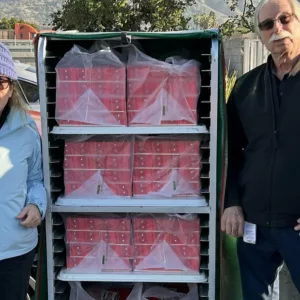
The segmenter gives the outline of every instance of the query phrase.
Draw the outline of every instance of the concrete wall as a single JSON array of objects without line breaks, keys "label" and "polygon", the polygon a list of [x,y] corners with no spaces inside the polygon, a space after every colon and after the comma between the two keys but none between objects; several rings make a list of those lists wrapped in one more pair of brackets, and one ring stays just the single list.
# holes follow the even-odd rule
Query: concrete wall
[{"label": "concrete wall", "polygon": [[229,67],[229,70],[236,70],[238,74],[240,77],[243,73],[243,49],[244,39],[242,38],[232,38],[230,39],[226,39],[223,41],[225,58],[225,62],[227,67]]}]

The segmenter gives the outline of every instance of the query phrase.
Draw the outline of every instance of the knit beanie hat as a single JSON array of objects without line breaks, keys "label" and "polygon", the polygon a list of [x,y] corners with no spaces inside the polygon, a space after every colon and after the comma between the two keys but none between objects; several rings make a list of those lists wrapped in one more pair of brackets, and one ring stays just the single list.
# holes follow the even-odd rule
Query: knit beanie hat
[{"label": "knit beanie hat", "polygon": [[0,75],[4,75],[13,80],[17,80],[18,78],[17,76],[14,62],[9,50],[4,44],[0,42]]}]

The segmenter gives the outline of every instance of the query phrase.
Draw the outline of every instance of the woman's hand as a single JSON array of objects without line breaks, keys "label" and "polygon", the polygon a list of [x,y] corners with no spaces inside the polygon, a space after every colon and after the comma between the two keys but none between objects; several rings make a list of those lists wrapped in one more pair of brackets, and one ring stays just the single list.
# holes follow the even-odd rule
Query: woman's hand
[{"label": "woman's hand", "polygon": [[36,206],[32,204],[28,204],[28,205],[24,207],[20,214],[16,217],[17,219],[21,220],[20,224],[28,228],[36,228],[41,222],[41,215],[39,210]]}]

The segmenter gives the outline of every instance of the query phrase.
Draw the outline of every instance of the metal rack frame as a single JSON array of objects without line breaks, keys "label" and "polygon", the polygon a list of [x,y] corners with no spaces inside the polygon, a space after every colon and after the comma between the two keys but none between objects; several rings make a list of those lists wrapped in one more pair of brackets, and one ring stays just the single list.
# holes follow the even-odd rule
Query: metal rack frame
[{"label": "metal rack frame", "polygon": [[[208,132],[204,126],[160,127],[94,127],[74,126],[70,127],[49,126],[50,121],[48,107],[56,104],[48,96],[47,76],[53,74],[53,70],[48,70],[47,61],[50,57],[47,52],[47,46],[48,38],[42,36],[39,40],[38,63],[39,85],[41,109],[42,129],[43,134],[42,139],[44,181],[49,201],[46,219],[46,228],[48,283],[48,300],[64,299],[63,286],[63,281],[75,281],[136,282],[189,282],[200,283],[200,299],[216,300],[215,286],[216,278],[216,270],[217,244],[216,235],[217,203],[217,157],[218,103],[219,42],[217,37],[211,38],[211,54],[206,54],[210,59],[210,70],[202,70],[202,72],[211,72],[210,85],[201,87],[210,88],[210,99],[202,103],[210,103],[210,115],[203,118],[210,119],[210,127]],[[50,167],[57,162],[51,158],[50,152],[60,148],[55,143],[53,136],[81,134],[105,134],[179,134],[196,134],[209,135],[210,141],[208,146],[209,156],[209,173],[202,176],[209,180],[209,189],[203,193],[209,195],[209,206],[201,200],[187,199],[180,202],[174,208],[174,201],[165,201],[163,205],[157,205],[159,201],[143,202],[143,205],[118,201],[112,206],[105,206],[98,203],[98,206],[87,206],[82,203],[76,206],[72,205],[64,206],[53,203],[52,198],[59,193],[60,189],[52,184],[51,178],[55,176]],[[58,228],[62,225],[57,213],[78,212],[130,212],[166,213],[194,213],[201,214],[208,221],[200,226],[208,233],[201,237],[201,243],[208,243],[207,250],[199,255],[207,257],[208,265],[204,264],[200,269],[205,270],[209,275],[207,281],[202,272],[198,275],[192,274],[154,273],[139,273],[135,272],[123,274],[116,273],[92,274],[70,274],[60,269],[64,266],[63,249],[61,242],[63,235]],[[199,201],[203,202],[201,207]]]}]

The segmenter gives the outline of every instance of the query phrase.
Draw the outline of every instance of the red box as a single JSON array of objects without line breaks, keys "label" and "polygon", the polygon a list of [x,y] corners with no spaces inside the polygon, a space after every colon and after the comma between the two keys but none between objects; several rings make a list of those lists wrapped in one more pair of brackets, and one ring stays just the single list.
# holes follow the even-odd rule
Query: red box
[{"label": "red box", "polygon": [[96,197],[94,198],[101,197],[99,198],[114,196],[122,196],[126,197],[131,196],[132,192],[131,193],[132,188],[130,183],[125,183],[105,182],[106,181],[97,182],[93,181],[91,182],[88,181],[84,183],[71,183],[65,182],[65,197],[73,196],[77,197],[75,196]]},{"label": "red box", "polygon": [[[199,154],[190,154],[184,153],[184,154],[179,156],[179,169],[184,168],[188,169],[191,168],[196,168],[200,169],[201,165],[201,161],[200,156]],[[198,151],[199,153],[199,150]]]},{"label": "red box", "polygon": [[[147,108],[155,103],[157,99],[156,99],[155,95],[143,96],[136,96],[134,95],[128,99],[127,102],[127,107],[128,111],[139,111]],[[182,106],[187,110],[194,111],[196,112],[197,108],[198,98],[198,96],[183,96],[181,105]]]},{"label": "red box", "polygon": [[[84,243],[69,243],[68,246],[68,255],[71,257],[97,257],[100,252],[102,252],[98,250],[101,250],[98,244]],[[106,254],[109,256],[114,257],[116,256],[122,258],[133,258],[133,247],[130,245],[114,245],[110,244],[107,246],[107,250]]]},{"label": "red box", "polygon": [[90,87],[94,93],[98,96],[102,103],[102,98],[107,98],[114,97],[121,98],[125,100],[127,98],[123,97],[126,95],[126,86],[125,82],[111,81],[106,82],[104,81],[100,81],[98,82],[94,82],[90,84]]},{"label": "red box", "polygon": [[131,260],[126,258],[111,258],[103,256],[102,258],[90,257],[67,257],[67,269],[74,269],[74,271],[90,273],[99,273],[105,271],[132,271]]},{"label": "red box", "polygon": [[177,167],[179,166],[180,156],[175,154],[176,155],[172,155],[166,154],[168,155],[162,154],[153,155],[142,154],[136,153],[134,156],[134,167],[137,168],[164,168]]},{"label": "red box", "polygon": [[170,167],[160,168],[161,169],[153,168],[146,169],[144,168],[135,168],[133,174],[133,178],[134,182],[146,181],[147,182],[152,182],[154,183],[156,181],[160,183],[167,182],[173,179],[172,174],[170,173],[175,172],[176,176],[175,178],[174,178],[178,187],[178,182],[181,180],[185,180],[189,182],[191,181],[195,182],[200,180],[200,170],[198,169],[182,169],[172,168],[172,166],[168,166]]},{"label": "red box", "polygon": [[164,241],[168,243],[168,244],[177,245],[199,245],[200,243],[200,232],[198,231],[193,232],[189,233],[186,235],[183,234],[186,232],[178,232],[177,234],[173,234],[169,232],[159,231],[147,231],[145,232],[139,231],[134,233],[134,244],[136,245],[140,244],[142,245],[147,244],[149,245],[156,244],[160,243]]},{"label": "red box", "polygon": [[114,141],[110,141],[88,142],[65,142],[65,155],[86,155],[90,154],[95,155],[113,155],[111,154],[118,155],[132,155],[132,138],[131,140],[123,141],[116,140]]},{"label": "red box", "polygon": [[116,183],[131,183],[131,170],[119,170],[121,171],[113,170],[91,170],[65,169],[64,176],[65,183],[82,183],[86,182],[93,176],[97,173],[102,176],[102,177],[105,182]]},{"label": "red box", "polygon": [[[128,118],[128,122],[129,126],[133,126],[142,125],[146,126],[147,125],[196,125],[197,121],[197,112],[195,111],[190,111],[184,115],[187,117],[187,120],[182,120],[181,118],[178,120],[164,120],[157,115],[157,113],[155,113],[155,120],[159,120],[159,122],[155,122],[150,118],[148,116],[149,107],[145,107],[145,112],[143,112],[141,116],[141,109],[139,112],[138,110],[134,111],[128,110],[127,112]],[[160,109],[163,110],[163,107]],[[143,117],[146,116],[148,117]]]},{"label": "red box", "polygon": [[134,245],[155,245],[160,243],[164,241],[169,242],[169,234],[165,232],[159,231],[137,231],[139,232],[134,232]]},{"label": "red box", "polygon": [[[126,99],[126,88],[125,67],[96,67],[90,68],[57,68],[56,115],[56,119],[60,125],[100,125],[127,126]],[[80,59],[76,62],[82,63]]]},{"label": "red box", "polygon": [[192,220],[182,219],[175,217],[159,217],[155,218],[149,217],[133,217],[134,243],[134,258],[133,267],[135,271],[145,271],[149,270],[166,271],[192,271],[199,272],[200,256],[200,221],[198,218]]},{"label": "red box", "polygon": [[133,181],[136,182],[141,181],[152,182],[157,181],[166,182],[170,179],[171,169],[167,168],[155,169],[145,169],[139,168],[141,169],[136,168],[134,169],[133,174]]},{"label": "red box", "polygon": [[132,195],[132,166],[133,160],[132,155],[133,151],[132,138],[126,140],[117,138],[107,138],[99,141],[77,142],[66,142],[65,147],[64,172],[65,196],[69,197],[79,196],[94,197],[98,198],[112,196],[125,196],[127,197]]},{"label": "red box", "polygon": [[[198,258],[200,255],[200,246],[193,245],[195,246],[182,245],[176,246],[178,245],[170,245],[171,248],[176,256],[184,258]],[[145,257],[149,256],[153,252],[156,247],[156,245],[139,245],[134,247],[134,253],[135,257]]]},{"label": "red box", "polygon": [[104,67],[103,67],[101,67],[96,68],[92,68],[91,71],[91,75],[93,80],[96,81],[114,81],[114,80],[118,81],[125,82],[126,78],[126,72],[125,68]]},{"label": "red box", "polygon": [[94,156],[90,155],[88,156],[65,156],[64,163],[64,168],[67,169],[123,169],[131,169],[132,166],[131,161],[131,157],[126,155],[110,155]]},{"label": "red box", "polygon": [[180,177],[188,182],[200,181],[200,169],[198,168],[194,169],[180,169],[178,170],[179,174],[178,174]]},{"label": "red box", "polygon": [[[133,126],[141,124],[146,125],[190,125],[197,124],[197,104],[200,91],[200,74],[197,66],[188,66],[170,65],[158,62],[156,65],[151,64],[152,62],[145,60],[145,66],[127,66],[127,83],[128,97],[127,101],[128,119],[128,124]],[[153,117],[149,114],[149,110],[151,110]]]},{"label": "red box", "polygon": [[150,80],[157,79],[162,80],[166,78],[169,74],[168,70],[162,66],[157,65],[155,66],[148,64],[143,65],[145,66],[135,66],[127,65],[127,77],[131,79],[141,80],[141,78]]},{"label": "red box", "polygon": [[128,218],[114,218],[80,217],[67,217],[66,220],[66,229],[69,230],[84,230],[95,229],[103,231],[131,231],[131,220]]},{"label": "red box", "polygon": [[[116,112],[102,111],[98,111],[99,119],[100,121],[101,119],[101,124],[97,124],[88,121],[88,117],[83,120],[81,117],[76,118],[76,120],[66,119],[68,118],[64,119],[64,117],[58,117],[60,118],[56,121],[61,125],[65,125],[69,126],[76,125],[96,125],[100,126],[101,125],[122,126],[126,126],[127,124],[127,116],[126,112]],[[58,115],[62,116],[62,114]]]},{"label": "red box", "polygon": [[168,154],[166,153],[173,154],[187,155],[194,154],[199,154],[200,148],[200,142],[198,139],[184,138],[186,139],[180,138],[174,138],[166,136],[161,138],[150,138],[144,139],[140,138],[136,138],[134,150],[135,154],[139,153],[140,154],[152,154],[157,153]]},{"label": "red box", "polygon": [[165,231],[167,230],[172,232],[177,231],[189,231],[187,232],[199,231],[200,227],[200,219],[189,220],[181,219],[174,217],[168,217],[170,218],[162,217],[134,217],[133,220],[133,225],[134,231]]},{"label": "red box", "polygon": [[68,230],[66,233],[66,239],[67,243],[92,243],[96,244],[101,242],[102,241],[103,241],[110,244],[117,244],[128,245],[130,244],[131,236],[131,232],[121,231],[118,232],[114,231],[102,231],[96,230],[92,231],[92,230],[87,231],[73,230]]},{"label": "red box", "polygon": [[83,68],[77,67],[79,68],[74,67],[72,68],[57,68],[56,70],[57,74],[58,82],[75,81],[90,81],[91,79],[91,69],[89,68]]},{"label": "red box", "polygon": [[136,271],[177,271],[186,272],[190,271],[199,272],[200,264],[200,258],[189,259],[181,258],[177,258],[176,260],[176,264],[173,264],[172,260],[163,260],[163,258],[153,257],[153,261],[155,262],[155,266],[153,263],[147,263],[149,260],[148,256],[144,258],[138,258],[134,259],[133,266],[133,270]]}]

